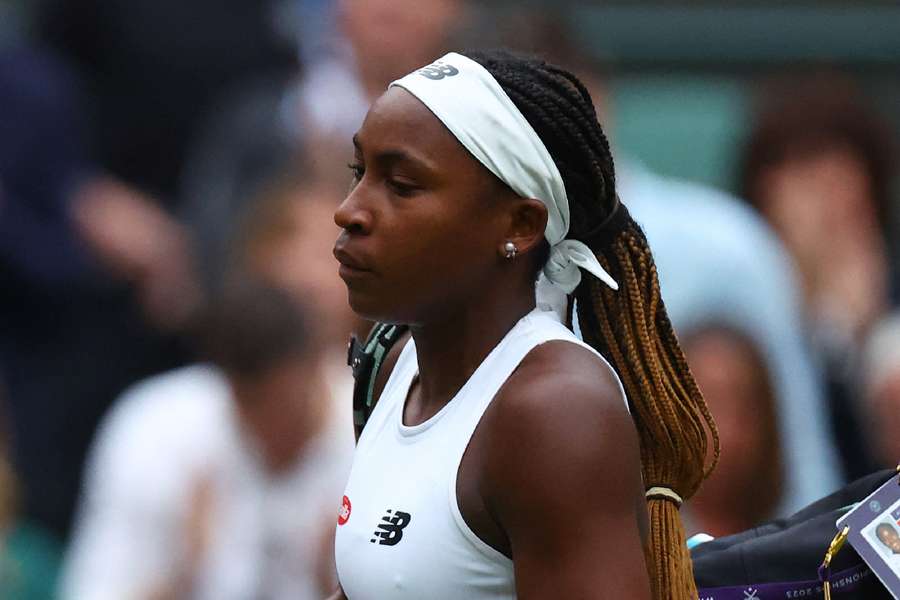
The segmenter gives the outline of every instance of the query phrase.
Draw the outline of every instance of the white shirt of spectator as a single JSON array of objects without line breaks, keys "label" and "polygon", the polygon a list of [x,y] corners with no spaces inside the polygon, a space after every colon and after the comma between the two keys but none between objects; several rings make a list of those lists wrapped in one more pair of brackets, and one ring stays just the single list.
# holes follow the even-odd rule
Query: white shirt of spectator
[{"label": "white shirt of spectator", "polygon": [[198,478],[206,474],[212,483],[211,534],[206,551],[192,582],[192,597],[197,600],[288,600],[318,599],[323,557],[331,558],[327,546],[352,458],[353,442],[349,403],[352,383],[346,375],[333,378],[334,425],[321,435],[288,472],[273,478],[264,469],[257,455],[238,430],[230,389],[222,372],[210,366],[193,366],[148,379],[124,394],[101,426],[87,467],[84,495],[72,545],[65,565],[61,593],[63,600],[116,600],[145,597],[173,578],[185,553],[184,524]]}]

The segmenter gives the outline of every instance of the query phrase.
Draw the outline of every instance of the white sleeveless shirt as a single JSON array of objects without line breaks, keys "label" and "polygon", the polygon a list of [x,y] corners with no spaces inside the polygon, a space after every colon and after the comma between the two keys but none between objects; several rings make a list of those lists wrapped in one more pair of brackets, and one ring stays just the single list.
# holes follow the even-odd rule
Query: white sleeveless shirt
[{"label": "white sleeveless shirt", "polygon": [[495,347],[449,403],[430,419],[414,427],[402,424],[404,405],[411,384],[418,371],[416,349],[412,340],[407,343],[360,438],[338,521],[335,545],[338,578],[349,600],[488,600],[516,598],[512,561],[477,537],[464,520],[457,504],[456,485],[458,468],[467,445],[485,410],[508,377],[533,347],[552,340],[566,340],[595,351],[581,341],[555,318],[555,314],[536,310],[523,317]]}]

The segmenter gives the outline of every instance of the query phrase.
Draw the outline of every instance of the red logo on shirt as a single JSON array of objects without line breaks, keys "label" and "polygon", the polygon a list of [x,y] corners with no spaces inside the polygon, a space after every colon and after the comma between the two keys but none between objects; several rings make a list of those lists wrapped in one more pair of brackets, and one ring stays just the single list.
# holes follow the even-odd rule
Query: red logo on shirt
[{"label": "red logo on shirt", "polygon": [[348,497],[345,495],[342,500],[342,504],[339,511],[338,520],[338,525],[342,525],[346,524],[350,517],[352,508],[351,507],[351,503]]}]

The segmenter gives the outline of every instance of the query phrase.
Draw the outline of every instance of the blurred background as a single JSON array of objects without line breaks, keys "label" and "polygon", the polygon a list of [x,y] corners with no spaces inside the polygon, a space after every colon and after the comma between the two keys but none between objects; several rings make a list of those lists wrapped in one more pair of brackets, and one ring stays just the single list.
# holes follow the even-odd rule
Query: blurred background
[{"label": "blurred background", "polygon": [[365,327],[350,314],[330,250],[337,231],[330,217],[347,188],[351,138],[370,104],[390,81],[452,49],[502,46],[543,55],[577,73],[589,86],[616,156],[619,195],[646,230],[659,267],[663,296],[723,437],[720,467],[683,511],[690,531],[724,535],[793,511],[849,480],[900,461],[900,268],[897,145],[900,135],[900,6],[889,0],[779,2],[756,0],[471,2],[456,0],[0,0],[0,597],[14,599],[319,599],[334,587],[331,535],[352,453],[349,373],[343,365],[348,333]]}]

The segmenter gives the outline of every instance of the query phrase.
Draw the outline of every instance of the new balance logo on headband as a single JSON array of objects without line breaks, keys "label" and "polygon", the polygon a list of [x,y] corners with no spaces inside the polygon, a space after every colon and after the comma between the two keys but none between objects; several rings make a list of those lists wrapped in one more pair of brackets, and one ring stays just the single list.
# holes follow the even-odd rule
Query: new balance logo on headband
[{"label": "new balance logo on headband", "polygon": [[401,511],[393,511],[388,508],[386,516],[382,517],[381,522],[377,525],[377,529],[372,535],[376,536],[369,541],[376,544],[376,540],[381,545],[393,546],[399,543],[403,536],[403,530],[409,523],[411,519],[411,514]]},{"label": "new balance logo on headband", "polygon": [[418,73],[429,79],[436,80],[440,80],[446,77],[451,77],[456,75],[460,72],[456,67],[439,61],[437,61],[428,66],[418,70]]}]

